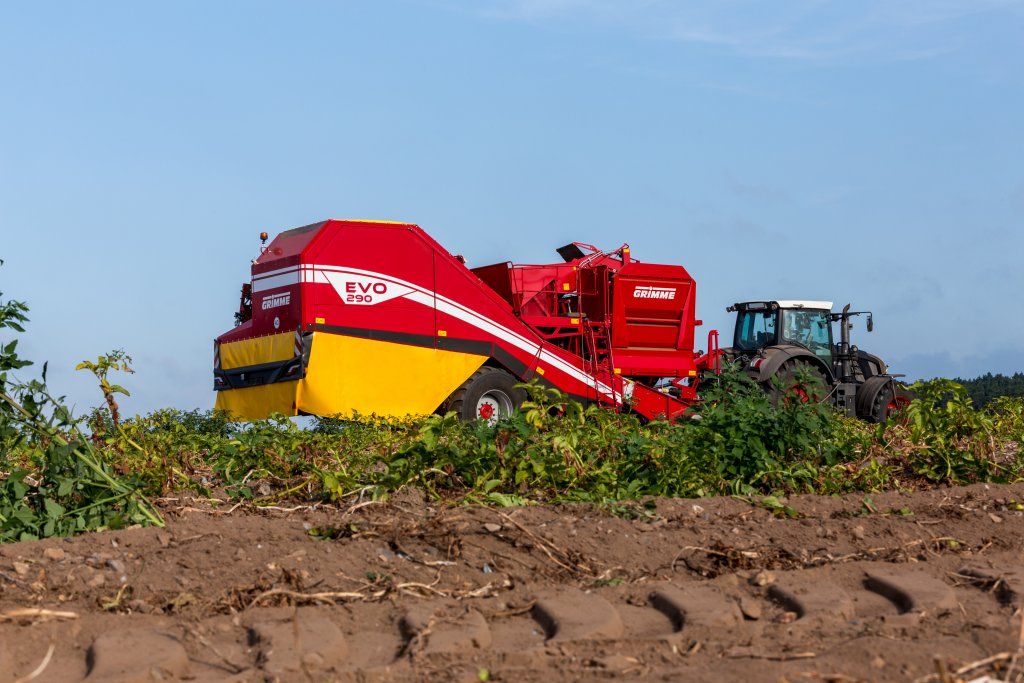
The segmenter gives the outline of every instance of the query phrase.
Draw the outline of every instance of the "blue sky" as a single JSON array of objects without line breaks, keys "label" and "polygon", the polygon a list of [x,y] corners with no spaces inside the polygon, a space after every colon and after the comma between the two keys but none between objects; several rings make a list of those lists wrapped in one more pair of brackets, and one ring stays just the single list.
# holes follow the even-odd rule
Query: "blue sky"
[{"label": "blue sky", "polygon": [[874,309],[877,330],[856,340],[911,376],[1024,370],[1024,319],[1014,305],[1024,290],[1024,0],[825,0],[686,2],[651,0],[424,0],[311,2],[7,2],[0,9],[0,292],[31,302],[33,320],[23,348],[37,361],[50,360],[52,385],[83,410],[100,398],[88,378],[71,370],[78,360],[121,346],[137,359],[127,409],[210,407],[211,339],[228,327],[261,230],[273,232],[330,217],[378,217],[416,222],[472,263],[557,260],[552,249],[574,239],[610,246],[629,241],[638,259],[684,264],[698,280],[699,312],[708,325],[730,330],[726,304],[752,298],[821,298]]}]

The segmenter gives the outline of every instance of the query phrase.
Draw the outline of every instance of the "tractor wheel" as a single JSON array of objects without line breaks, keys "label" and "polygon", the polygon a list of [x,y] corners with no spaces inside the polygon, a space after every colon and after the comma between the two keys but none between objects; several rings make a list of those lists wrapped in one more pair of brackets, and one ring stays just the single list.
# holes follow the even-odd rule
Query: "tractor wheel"
[{"label": "tractor wheel", "polygon": [[463,383],[451,396],[444,407],[444,411],[454,411],[460,419],[467,422],[478,419],[482,419],[491,424],[508,417],[525,401],[525,392],[515,387],[517,383],[516,378],[504,370],[488,366],[483,366]]},{"label": "tractor wheel", "polygon": [[898,411],[898,406],[895,394],[891,384],[882,388],[878,393],[871,406],[867,416],[867,421],[875,423],[884,423],[889,419],[890,415]]},{"label": "tractor wheel", "polygon": [[769,380],[766,384],[766,390],[775,406],[784,404],[788,401],[794,401],[803,403],[820,402],[825,399],[828,394],[828,390],[825,376],[819,369],[808,363],[800,361],[792,361],[783,365],[778,371],[774,377],[778,379],[778,383]]},{"label": "tractor wheel", "polygon": [[890,384],[879,391],[866,417],[869,422],[878,423],[886,422],[892,419],[899,420],[899,413],[916,397],[914,393],[901,384],[894,385]]}]

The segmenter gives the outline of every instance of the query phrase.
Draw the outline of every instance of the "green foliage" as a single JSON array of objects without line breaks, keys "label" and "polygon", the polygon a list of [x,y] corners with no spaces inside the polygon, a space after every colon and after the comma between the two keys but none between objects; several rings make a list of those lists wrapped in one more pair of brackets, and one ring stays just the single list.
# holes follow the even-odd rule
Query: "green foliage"
[{"label": "green foliage", "polygon": [[[106,461],[108,455],[86,438],[62,401],[50,395],[45,384],[45,366],[42,380],[18,381],[9,372],[30,365],[17,355],[17,338],[4,344],[0,365],[0,519],[0,542],[69,535],[80,531],[121,527],[132,524],[163,524],[160,515],[139,492],[137,481],[117,475]],[[22,324],[27,320],[27,306],[19,302],[0,303],[0,329],[24,332]]]},{"label": "green foliage", "polygon": [[903,415],[910,439],[917,447],[912,467],[915,473],[927,479],[938,482],[1010,481],[1019,478],[1019,468],[1007,466],[995,458],[1001,439],[997,439],[997,429],[1012,431],[1021,424],[1020,402],[1008,399],[993,404],[988,410],[976,410],[966,389],[961,385],[950,380],[938,379],[917,383],[912,388],[918,396],[905,410]]},{"label": "green foliage", "polygon": [[98,443],[106,458],[122,472],[132,472],[154,496],[186,488],[217,497],[268,505],[289,498],[331,501],[384,498],[410,486],[435,498],[500,506],[549,501],[590,501],[606,506],[611,514],[639,515],[643,509],[621,503],[661,496],[738,495],[782,515],[796,514],[778,498],[798,491],[831,494],[988,481],[1017,481],[1024,470],[1013,446],[1024,434],[1024,402],[1006,399],[981,412],[974,409],[958,385],[944,381],[915,385],[919,397],[898,422],[875,426],[838,415],[826,405],[804,399],[808,392],[787,394],[775,401],[737,369],[727,367],[715,385],[704,390],[705,401],[679,423],[641,422],[636,416],[571,402],[555,390],[526,385],[529,399],[514,415],[496,424],[460,422],[453,413],[409,420],[367,418],[319,419],[305,429],[283,416],[240,426],[221,413],[165,410],[127,420]]},{"label": "green foliage", "polygon": [[50,402],[54,417],[47,418],[31,413],[11,395],[4,393],[2,399],[17,412],[21,427],[31,433],[24,442],[29,448],[28,467],[14,467],[0,482],[0,542],[55,536],[67,536],[81,531],[123,527],[133,524],[163,524],[159,514],[138,492],[137,482],[113,473],[99,452],[69,420],[67,412]]},{"label": "green foliage", "polygon": [[[115,428],[120,424],[119,406],[114,395],[119,394],[126,396],[130,395],[127,389],[120,385],[112,384],[108,377],[111,372],[118,371],[133,375],[134,371],[131,366],[132,358],[122,349],[117,349],[107,354],[99,356],[96,361],[84,360],[76,366],[75,370],[89,370],[97,379],[109,412],[110,420]],[[102,416],[94,424],[99,425],[103,423]]]},{"label": "green foliage", "polygon": [[[0,338],[0,391],[5,391],[11,381],[10,372],[32,365],[30,361],[20,358],[17,353],[18,339],[14,338],[5,342]],[[0,291],[0,331],[9,330],[18,333],[24,333],[24,325],[28,320],[28,306],[22,302],[2,299],[4,294]],[[4,465],[3,458],[20,441],[21,436],[12,417],[12,407],[5,402],[0,401],[0,467]],[[4,261],[0,260],[0,266]]]}]

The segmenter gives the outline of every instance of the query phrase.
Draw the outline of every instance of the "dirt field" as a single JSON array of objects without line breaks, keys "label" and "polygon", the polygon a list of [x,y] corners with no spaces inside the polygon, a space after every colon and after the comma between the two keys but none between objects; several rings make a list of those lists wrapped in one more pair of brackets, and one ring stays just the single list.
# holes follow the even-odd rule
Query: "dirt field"
[{"label": "dirt field", "polygon": [[[389,504],[365,504],[355,509],[221,510],[187,501],[166,501],[167,526],[0,546],[0,680],[19,680],[46,664],[36,681],[267,680],[464,680],[539,681],[612,678],[709,680],[910,680],[1018,649],[1023,595],[1024,487],[977,486],[906,495],[837,498],[799,497],[787,501],[790,510],[776,512],[735,499],[660,500],[654,509],[635,508],[631,519],[588,506],[513,509],[437,508],[408,497]],[[63,616],[16,611],[34,608],[62,612]],[[979,667],[959,675],[968,680],[985,672]]]}]

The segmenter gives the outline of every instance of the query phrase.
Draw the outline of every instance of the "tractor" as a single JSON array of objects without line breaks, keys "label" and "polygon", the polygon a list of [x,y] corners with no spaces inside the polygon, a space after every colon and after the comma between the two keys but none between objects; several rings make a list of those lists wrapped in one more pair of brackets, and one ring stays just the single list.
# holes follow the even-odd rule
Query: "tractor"
[{"label": "tractor", "polygon": [[[851,311],[849,303],[838,313],[832,312],[832,301],[777,300],[736,303],[726,309],[737,314],[733,345],[722,350],[723,359],[736,364],[767,391],[775,403],[794,394],[802,400],[830,401],[837,409],[849,416],[876,423],[884,422],[910,402],[914,396],[898,378],[903,376],[891,374],[882,359],[851,344],[850,338],[853,317],[865,315],[867,332],[873,331],[873,314],[869,311]],[[833,323],[839,323],[839,343],[833,341]]]}]

